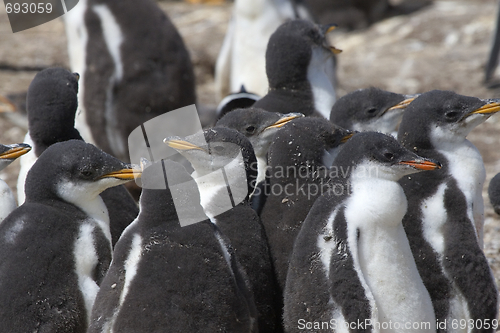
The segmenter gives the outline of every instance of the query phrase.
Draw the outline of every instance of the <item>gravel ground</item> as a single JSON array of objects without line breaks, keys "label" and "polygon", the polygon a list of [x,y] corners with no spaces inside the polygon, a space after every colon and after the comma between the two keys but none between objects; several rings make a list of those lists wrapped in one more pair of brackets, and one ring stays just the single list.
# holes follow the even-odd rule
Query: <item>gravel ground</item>
[{"label": "gravel ground", "polygon": [[[400,93],[417,93],[435,89],[452,90],[461,94],[486,98],[499,97],[500,91],[487,89],[483,84],[483,73],[490,47],[497,9],[497,0],[465,0],[461,1],[436,1],[432,5],[410,15],[394,17],[380,22],[365,30],[333,33],[334,45],[344,51],[338,58],[339,68],[340,96],[355,89],[374,86]],[[50,66],[68,66],[66,38],[62,21],[58,19],[30,30],[12,34],[4,7],[0,5],[0,95],[24,93],[38,69]],[[214,64],[223,38],[232,7],[230,3],[216,6],[187,4],[183,2],[160,2],[161,8],[166,11],[184,38],[195,66],[198,99],[202,104],[213,106],[217,103],[214,96],[213,79]],[[490,178],[500,171],[500,115],[496,115],[470,134],[469,139],[481,150],[487,170],[487,179],[483,194],[485,199],[485,251],[498,283],[500,277],[500,218],[494,213],[487,196],[487,185]],[[20,117],[4,116],[0,117],[0,143],[22,142],[26,131]],[[16,162],[0,174],[10,185],[14,188],[20,162]]]}]

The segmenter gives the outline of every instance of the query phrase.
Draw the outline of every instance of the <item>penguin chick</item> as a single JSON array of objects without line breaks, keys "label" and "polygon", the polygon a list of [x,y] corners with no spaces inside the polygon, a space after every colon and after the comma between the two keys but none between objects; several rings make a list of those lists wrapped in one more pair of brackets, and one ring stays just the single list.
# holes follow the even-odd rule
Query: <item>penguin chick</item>
[{"label": "penguin chick", "polygon": [[403,220],[403,224],[420,274],[426,287],[430,294],[438,323],[450,322],[463,319],[480,320],[495,320],[498,312],[498,293],[492,273],[482,249],[483,239],[484,208],[482,190],[485,177],[485,170],[482,158],[476,147],[466,138],[470,131],[500,110],[499,100],[482,100],[477,98],[459,95],[453,92],[434,90],[421,95],[407,107],[398,131],[398,140],[407,148],[424,157],[436,159],[443,163],[443,168],[433,173],[424,173],[403,177],[400,182],[408,199],[408,210]]},{"label": "penguin chick", "polygon": [[[16,159],[21,156],[27,153],[31,150],[31,146],[24,144],[2,145],[0,143],[0,171],[4,169]],[[6,182],[0,179],[0,224],[17,206],[16,201],[12,192]]]},{"label": "penguin chick", "polygon": [[[286,282],[284,316],[286,332],[318,332],[317,327],[301,327],[301,321],[327,322],[337,326],[329,328],[336,332],[378,332],[382,326],[384,332],[435,332],[435,318],[430,297],[419,275],[402,223],[407,204],[403,190],[397,181],[403,176],[426,170],[434,170],[440,168],[439,162],[423,158],[404,148],[393,138],[380,133],[367,132],[356,134],[341,149],[331,169],[332,185],[342,185],[344,191],[331,190],[315,202],[303,224],[294,246]],[[407,327],[407,323],[424,323],[429,326]],[[337,168],[345,171],[340,177],[335,176]]]},{"label": "penguin chick", "polygon": [[90,312],[97,292],[111,261],[111,240],[107,209],[99,194],[107,188],[133,180],[135,170],[130,166],[103,152],[94,146],[78,140],[72,140],[52,145],[44,152],[30,170],[26,180],[26,202],[10,214],[0,225],[0,295],[0,332],[45,332],[64,333],[85,332],[88,326]]},{"label": "penguin chick", "polygon": [[316,115],[328,119],[332,108],[336,100],[336,65],[334,55],[342,52],[330,45],[325,36],[336,27],[333,25],[321,26],[305,20],[292,20],[281,25],[270,38],[266,52],[266,71],[269,83],[269,93],[254,104],[254,107],[261,108],[271,112],[288,113],[302,113],[307,116]]},{"label": "penguin chick", "polygon": [[330,115],[330,121],[344,128],[356,131],[376,131],[397,136],[397,128],[402,117],[405,109],[416,97],[415,95],[403,95],[394,93],[371,87],[371,88],[357,90],[342,97],[333,105]]}]

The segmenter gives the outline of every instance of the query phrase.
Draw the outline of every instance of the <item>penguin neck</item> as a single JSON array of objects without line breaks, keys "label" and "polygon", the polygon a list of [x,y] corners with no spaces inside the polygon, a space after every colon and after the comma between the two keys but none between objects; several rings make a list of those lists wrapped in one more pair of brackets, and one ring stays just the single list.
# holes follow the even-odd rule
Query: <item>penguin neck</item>
[{"label": "penguin neck", "polygon": [[322,115],[324,119],[329,119],[331,110],[336,100],[336,93],[332,84],[332,78],[327,75],[334,75],[333,73],[329,73],[328,66],[333,67],[333,59],[330,55],[329,59],[322,48],[317,47],[313,49],[311,59],[307,71],[307,77],[313,97],[314,107],[318,113]]},{"label": "penguin neck", "polygon": [[0,224],[15,208],[16,210],[17,205],[14,197],[11,190],[5,181],[4,181],[0,179]]},{"label": "penguin neck", "polygon": [[139,206],[140,206],[140,211],[138,219],[142,223],[152,227],[165,224],[173,228],[179,227],[179,223],[169,223],[169,221],[177,221],[178,219],[175,207],[170,190],[168,189],[160,189],[156,190],[143,188],[141,195]]},{"label": "penguin neck", "polygon": [[257,175],[256,184],[257,184],[264,180],[266,176],[267,162],[267,158],[264,156],[256,156],[257,160]]},{"label": "penguin neck", "polygon": [[[345,202],[345,215],[348,227],[348,244],[357,260],[362,274],[377,304],[380,322],[396,322],[400,323],[422,321],[434,323],[435,321],[432,304],[428,293],[424,286],[419,274],[401,221],[407,209],[407,202],[402,188],[396,181],[374,178],[356,177],[357,169],[351,178],[352,194]],[[393,306],[399,304],[398,308]]]},{"label": "penguin neck", "polygon": [[78,131],[74,127],[70,129],[59,129],[52,131],[52,129],[45,129],[41,131],[32,128],[27,132],[33,142],[34,146],[35,155],[38,157],[50,146],[55,143],[67,141],[75,139],[78,140],[83,140]]}]

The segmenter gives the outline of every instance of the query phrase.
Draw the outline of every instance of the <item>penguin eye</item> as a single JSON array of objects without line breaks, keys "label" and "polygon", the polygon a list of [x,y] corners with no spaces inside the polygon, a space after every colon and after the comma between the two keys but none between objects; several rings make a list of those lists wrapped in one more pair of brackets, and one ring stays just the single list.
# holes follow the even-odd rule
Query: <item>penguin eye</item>
[{"label": "penguin eye", "polygon": [[449,120],[455,119],[459,114],[459,112],[455,111],[449,111],[445,113],[445,117]]},{"label": "penguin eye", "polygon": [[368,115],[372,116],[376,114],[377,110],[377,109],[378,108],[372,107],[368,109],[367,108],[366,112]]},{"label": "penguin eye", "polygon": [[257,129],[253,126],[249,126],[245,129],[246,133],[251,134],[253,134],[255,131]]},{"label": "penguin eye", "polygon": [[224,151],[224,147],[222,146],[215,146],[213,147],[214,151],[215,151],[219,153],[223,152]]},{"label": "penguin eye", "polygon": [[385,154],[384,152],[384,157],[389,160],[393,160],[394,156],[392,153],[388,152],[386,152]]},{"label": "penguin eye", "polygon": [[93,172],[89,170],[83,170],[82,172],[81,170],[81,175],[85,177],[86,178],[88,178],[92,176],[93,174]]}]

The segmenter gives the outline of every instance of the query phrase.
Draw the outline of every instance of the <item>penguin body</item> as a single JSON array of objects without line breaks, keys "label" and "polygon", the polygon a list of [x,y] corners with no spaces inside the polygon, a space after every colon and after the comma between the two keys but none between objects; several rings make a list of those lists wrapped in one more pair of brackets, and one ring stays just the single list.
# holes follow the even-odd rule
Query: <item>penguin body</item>
[{"label": "penguin body", "polygon": [[[256,1],[244,0],[236,0],[234,7],[233,14],[228,26],[224,41],[217,59],[215,75],[216,93],[219,100],[231,93],[238,91],[242,85],[258,95],[263,96],[267,93],[268,85],[265,68],[265,56],[267,44],[271,35],[281,24],[296,17],[294,6],[290,0],[260,0]],[[308,15],[304,12],[301,12],[305,19]]]},{"label": "penguin body", "polygon": [[[0,171],[6,167],[19,157],[27,153],[31,150],[31,146],[25,144],[3,145],[0,144]],[[16,200],[13,194],[6,182],[0,179],[0,224],[17,206]]]},{"label": "penguin body", "polygon": [[[74,128],[75,116],[78,105],[77,95],[78,89],[78,75],[61,68],[49,68],[38,73],[33,80],[28,90],[27,101],[29,130],[25,139],[34,149],[29,153],[21,157],[21,167],[17,185],[19,205],[24,202],[25,184],[26,175],[41,154],[50,146],[55,143],[71,140],[82,140],[80,133]],[[138,208],[132,197],[123,186],[108,188],[101,194],[109,211],[113,244],[115,244],[124,228],[135,219],[138,213]]]},{"label": "penguin body", "polygon": [[[95,304],[89,332],[119,332],[162,331],[168,328],[168,332],[224,331],[231,332],[256,332],[256,314],[252,299],[243,281],[241,270],[227,241],[218,228],[208,221],[199,202],[199,194],[195,183],[182,166],[171,161],[162,160],[144,168],[142,180],[143,189],[140,201],[141,210],[137,219],[127,228],[115,249],[113,262],[103,282]],[[178,217],[187,215],[200,222],[182,227]],[[183,203],[179,206],[175,201]]]},{"label": "penguin body", "polygon": [[376,131],[397,136],[397,128],[402,117],[405,107],[417,96],[407,96],[386,91],[371,87],[373,88],[362,89],[354,91],[340,98],[333,106],[330,115],[330,121],[344,128],[356,131]]},{"label": "penguin body", "polygon": [[[81,52],[84,48],[82,60],[71,59],[71,64],[82,68],[75,68],[82,76],[82,86],[79,96],[81,113],[76,123],[84,122],[90,129],[91,137],[85,139],[94,143],[105,151],[125,161],[129,160],[127,140],[130,133],[139,125],[156,116],[188,105],[195,104],[194,75],[189,55],[179,34],[168,18],[152,0],[143,0],[139,2],[131,0],[122,1],[88,0],[78,5],[79,10],[66,20],[67,36],[81,35],[81,39],[76,42],[70,40],[69,47]],[[77,52],[70,49],[69,54],[74,56]]]},{"label": "penguin body", "polygon": [[500,109],[500,104],[490,100],[482,100],[445,91],[432,91],[421,95],[406,109],[398,134],[398,140],[406,147],[425,157],[439,159],[443,165],[442,169],[427,175],[423,174],[403,177],[400,182],[408,199],[408,210],[403,221],[417,266],[424,283],[431,296],[438,323],[455,320],[484,320],[496,318],[498,297],[495,282],[482,249],[484,212],[482,193],[485,171],[481,156],[476,148],[465,138],[470,131]]},{"label": "penguin body", "polygon": [[281,311],[282,303],[281,296],[278,292],[269,252],[267,238],[261,222],[255,211],[249,206],[248,198],[254,187],[257,170],[252,166],[256,164],[256,159],[250,142],[244,135],[235,130],[222,127],[214,127],[203,132],[203,137],[208,145],[196,148],[188,143],[197,142],[194,138],[190,138],[186,141],[167,141],[170,147],[175,148],[191,162],[195,171],[192,175],[199,187],[201,204],[206,214],[228,239],[237,257],[248,277],[248,284],[253,295],[259,316],[258,325],[260,332],[281,332]]},{"label": "penguin body", "polygon": [[293,248],[293,244],[302,224],[314,202],[317,198],[326,193],[324,189],[328,181],[326,171],[330,166],[341,144],[350,137],[352,133],[339,127],[324,119],[307,117],[294,120],[284,126],[276,135],[273,143],[270,147],[268,160],[269,164],[267,179],[269,192],[260,216],[266,231],[276,274],[281,288],[284,288],[289,257]]},{"label": "penguin body", "polygon": [[[289,332],[305,331],[300,322],[328,322],[330,331],[335,332],[377,331],[394,332],[435,332],[435,319],[430,298],[419,275],[401,222],[406,210],[406,199],[403,191],[397,181],[401,176],[424,170],[431,170],[439,167],[439,163],[423,159],[405,149],[394,139],[379,133],[361,133],[356,135],[343,146],[331,169],[333,176],[335,169],[340,168],[346,172],[342,177],[331,177],[331,191],[316,201],[302,227],[295,243],[286,282],[284,316],[285,329]],[[428,323],[428,327],[404,327],[408,323]],[[306,333],[318,330],[305,329]]]},{"label": "penguin body", "polygon": [[0,226],[0,232],[3,236],[0,240],[0,269],[1,283],[0,332],[86,332],[90,313],[97,291],[111,261],[111,240],[107,210],[99,194],[106,188],[121,184],[134,178],[133,171],[129,166],[89,144],[76,140],[51,145],[44,153],[29,172],[26,182],[26,202],[10,214]]},{"label": "penguin body", "polygon": [[341,51],[329,45],[326,36],[335,26],[320,26],[305,20],[293,20],[283,24],[274,32],[269,41],[266,53],[266,69],[269,85],[269,92],[253,106],[269,111],[282,113],[297,112],[309,116],[314,114],[328,119],[332,107],[336,100],[336,66],[334,54]]},{"label": "penguin body", "polygon": [[496,174],[491,180],[488,187],[488,191],[490,202],[493,207],[495,212],[500,215],[500,174]]}]

